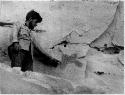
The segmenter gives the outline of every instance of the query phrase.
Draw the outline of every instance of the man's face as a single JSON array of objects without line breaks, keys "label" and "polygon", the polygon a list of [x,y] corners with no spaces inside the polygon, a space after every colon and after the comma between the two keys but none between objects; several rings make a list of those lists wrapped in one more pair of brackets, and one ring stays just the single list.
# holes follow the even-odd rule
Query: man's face
[{"label": "man's face", "polygon": [[34,29],[35,26],[36,28],[37,24],[37,19],[32,19],[29,23],[29,27],[30,29]]}]

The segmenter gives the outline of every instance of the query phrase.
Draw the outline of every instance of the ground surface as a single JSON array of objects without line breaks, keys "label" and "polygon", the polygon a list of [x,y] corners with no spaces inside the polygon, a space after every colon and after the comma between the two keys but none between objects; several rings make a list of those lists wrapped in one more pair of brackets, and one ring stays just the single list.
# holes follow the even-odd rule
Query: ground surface
[{"label": "ground surface", "polygon": [[[88,60],[88,64],[85,71],[84,75],[79,71],[72,64],[65,70],[60,71],[60,69],[52,67],[49,67],[42,64],[36,60],[34,62],[34,72],[26,72],[24,73],[20,71],[13,68],[13,69],[9,66],[10,62],[8,59],[8,61],[6,60],[0,63],[0,76],[2,76],[0,79],[0,83],[1,93],[4,94],[15,94],[13,93],[20,94],[27,94],[25,93],[31,94],[35,93],[36,94],[46,93],[50,94],[52,93],[56,94],[56,93],[60,94],[64,94],[69,93],[69,94],[74,93],[79,93],[83,94],[88,93],[88,94],[95,93],[123,93],[124,90],[122,89],[124,88],[123,81],[124,77],[122,64],[117,64],[116,56],[107,55],[101,54],[101,56],[100,53],[93,56],[86,57],[85,60]],[[108,66],[104,66],[103,62],[104,62],[111,67],[109,68],[106,67]],[[97,73],[99,72],[103,72],[101,74]],[[110,64],[116,64],[115,66]],[[101,66],[103,68],[97,68]],[[102,64],[99,63],[101,62]]]}]

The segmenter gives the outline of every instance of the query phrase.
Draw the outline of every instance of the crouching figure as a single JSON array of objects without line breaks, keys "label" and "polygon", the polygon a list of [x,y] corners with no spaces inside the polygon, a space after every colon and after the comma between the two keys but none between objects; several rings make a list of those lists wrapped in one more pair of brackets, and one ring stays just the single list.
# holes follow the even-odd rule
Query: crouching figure
[{"label": "crouching figure", "polygon": [[21,71],[25,72],[26,71],[33,71],[33,37],[32,33],[34,32],[34,27],[36,27],[38,22],[39,24],[42,20],[41,16],[40,15],[40,14],[33,10],[32,10],[28,12],[26,16],[26,19],[24,24],[18,23],[20,22],[15,23],[13,28],[12,43],[8,48],[8,54],[11,61],[11,67],[21,67]]}]

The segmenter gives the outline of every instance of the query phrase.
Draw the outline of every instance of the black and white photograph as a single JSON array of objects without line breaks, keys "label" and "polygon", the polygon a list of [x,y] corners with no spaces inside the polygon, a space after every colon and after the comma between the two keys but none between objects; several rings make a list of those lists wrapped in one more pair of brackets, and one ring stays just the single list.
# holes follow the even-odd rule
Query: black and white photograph
[{"label": "black and white photograph", "polygon": [[0,94],[124,94],[124,1],[120,0],[0,0]]}]

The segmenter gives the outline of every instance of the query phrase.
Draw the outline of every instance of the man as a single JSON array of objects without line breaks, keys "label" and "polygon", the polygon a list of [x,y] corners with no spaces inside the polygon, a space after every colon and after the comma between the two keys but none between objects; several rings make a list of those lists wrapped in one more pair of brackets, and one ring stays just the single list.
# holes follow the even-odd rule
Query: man
[{"label": "man", "polygon": [[39,24],[42,20],[41,16],[36,11],[32,10],[28,12],[26,16],[26,19],[25,24],[21,25],[20,23],[17,23],[14,25],[12,39],[12,43],[8,48],[8,54],[11,60],[11,67],[21,67],[21,71],[25,72],[26,71],[33,71],[33,66],[32,51],[32,43],[33,39],[32,34],[34,27],[36,27],[38,22]]}]

